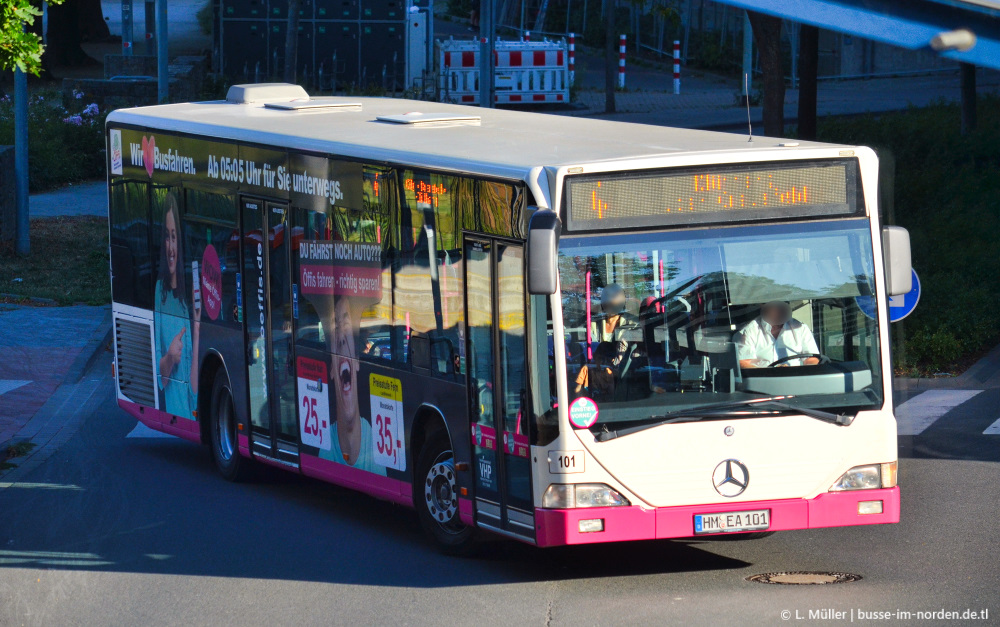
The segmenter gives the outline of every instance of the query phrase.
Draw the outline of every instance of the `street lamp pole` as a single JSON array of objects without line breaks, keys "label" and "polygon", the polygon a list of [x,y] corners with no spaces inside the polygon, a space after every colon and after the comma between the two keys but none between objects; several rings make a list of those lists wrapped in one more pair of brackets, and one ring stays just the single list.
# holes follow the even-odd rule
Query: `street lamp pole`
[{"label": "street lamp pole", "polygon": [[494,56],[493,52],[495,48],[495,0],[480,0],[480,60],[479,64],[480,74],[480,108],[494,108]]},{"label": "street lamp pole", "polygon": [[15,249],[18,255],[27,256],[30,252],[29,220],[28,167],[28,102],[27,75],[19,69],[15,69],[14,81],[15,85],[15,182],[16,208],[16,236]]},{"label": "street lamp pole", "polygon": [[169,101],[168,53],[167,20],[167,0],[156,0],[156,15],[155,34],[157,53],[158,95],[158,102],[163,105]]}]

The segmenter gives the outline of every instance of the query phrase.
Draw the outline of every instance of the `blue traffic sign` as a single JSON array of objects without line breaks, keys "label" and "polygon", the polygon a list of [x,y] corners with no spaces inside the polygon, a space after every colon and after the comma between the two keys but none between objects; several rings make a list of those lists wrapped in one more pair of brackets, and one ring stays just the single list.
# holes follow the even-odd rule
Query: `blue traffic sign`
[{"label": "blue traffic sign", "polygon": [[[890,322],[897,322],[911,314],[918,304],[920,297],[920,283],[916,271],[911,269],[912,275],[912,286],[910,291],[903,295],[889,297],[889,314]],[[876,319],[876,311],[874,298],[870,296],[856,296],[855,300],[860,310],[871,319]]]},{"label": "blue traffic sign", "polygon": [[912,286],[910,291],[903,295],[889,297],[889,312],[890,322],[894,322],[899,321],[910,315],[916,307],[920,298],[920,283],[916,271],[911,269],[912,275]]}]

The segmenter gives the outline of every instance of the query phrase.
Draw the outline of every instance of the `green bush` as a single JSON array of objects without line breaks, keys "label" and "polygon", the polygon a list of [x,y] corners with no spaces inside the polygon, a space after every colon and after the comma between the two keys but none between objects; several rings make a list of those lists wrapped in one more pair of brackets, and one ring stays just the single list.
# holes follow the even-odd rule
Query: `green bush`
[{"label": "green bush", "polygon": [[[105,158],[104,121],[108,112],[99,110],[96,104],[88,104],[77,96],[71,100],[79,106],[68,109],[63,106],[61,95],[56,92],[44,92],[30,96],[28,109],[29,187],[31,192],[42,191],[74,182],[103,177],[106,169]],[[12,145],[14,141],[14,115],[13,100],[8,96],[0,100],[0,145]]]},{"label": "green bush", "polygon": [[820,140],[871,146],[882,154],[889,152],[895,156],[894,205],[895,222],[910,230],[913,265],[921,280],[921,300],[912,315],[900,323],[905,328],[905,362],[896,365],[910,372],[956,371],[1000,340],[1000,175],[1000,97],[981,97],[978,104],[979,124],[976,131],[961,136],[958,105],[942,104],[890,114],[823,121],[819,126]]},{"label": "green bush", "polygon": [[201,33],[207,35],[211,35],[213,31],[214,13],[212,3],[210,0],[201,8],[196,12],[196,19]]}]

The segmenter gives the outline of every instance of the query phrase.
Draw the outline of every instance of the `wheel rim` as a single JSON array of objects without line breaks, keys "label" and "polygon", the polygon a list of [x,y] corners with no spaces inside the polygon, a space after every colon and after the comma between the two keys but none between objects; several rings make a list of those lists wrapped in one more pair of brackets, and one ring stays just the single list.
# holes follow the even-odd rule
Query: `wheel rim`
[{"label": "wheel rim", "polygon": [[428,471],[425,480],[424,490],[425,506],[432,519],[443,529],[451,533],[460,532],[463,526],[456,515],[458,507],[457,488],[453,457],[449,450],[439,455]]},{"label": "wheel rim", "polygon": [[220,457],[225,461],[232,460],[234,453],[234,433],[232,415],[233,417],[231,397],[228,389],[224,389],[220,395],[218,411],[217,429],[218,435],[218,445]]}]

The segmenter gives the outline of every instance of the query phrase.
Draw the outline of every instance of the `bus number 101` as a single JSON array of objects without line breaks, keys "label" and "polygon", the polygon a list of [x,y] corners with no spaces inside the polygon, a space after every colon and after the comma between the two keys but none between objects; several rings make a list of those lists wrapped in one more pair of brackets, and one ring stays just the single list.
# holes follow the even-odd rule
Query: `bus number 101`
[{"label": "bus number 101", "polygon": [[549,472],[552,474],[562,474],[579,473],[584,472],[584,456],[583,451],[548,451]]}]

